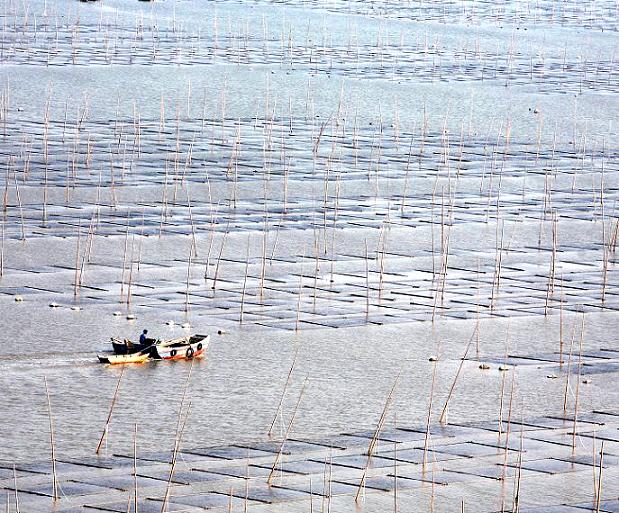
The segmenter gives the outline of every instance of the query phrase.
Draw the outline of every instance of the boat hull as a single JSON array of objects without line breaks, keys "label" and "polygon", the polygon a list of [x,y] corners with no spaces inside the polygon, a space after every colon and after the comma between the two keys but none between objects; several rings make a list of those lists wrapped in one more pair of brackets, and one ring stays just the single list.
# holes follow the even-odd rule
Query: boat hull
[{"label": "boat hull", "polygon": [[171,341],[164,345],[159,345],[155,346],[156,358],[164,360],[176,360],[196,358],[203,356],[210,342],[210,335],[206,336],[196,335],[197,336],[188,337]]},{"label": "boat hull", "polygon": [[122,364],[137,364],[147,362],[150,356],[147,352],[146,354],[115,355],[97,355],[100,362],[113,365]]}]

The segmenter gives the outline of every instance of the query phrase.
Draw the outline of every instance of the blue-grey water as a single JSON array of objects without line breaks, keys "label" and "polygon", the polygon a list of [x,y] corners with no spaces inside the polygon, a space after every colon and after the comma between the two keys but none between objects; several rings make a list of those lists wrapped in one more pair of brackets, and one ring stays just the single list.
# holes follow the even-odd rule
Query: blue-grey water
[{"label": "blue-grey water", "polygon": [[[477,361],[466,361],[449,405],[449,418],[461,422],[499,417],[502,376],[495,363],[506,356],[572,352],[574,368],[579,350],[617,350],[617,276],[615,268],[619,86],[616,2],[352,2],[328,1],[150,2],[6,1],[2,12],[0,155],[2,194],[2,276],[0,280],[0,460],[6,463],[49,458],[48,384],[58,454],[68,458],[94,453],[121,369],[98,364],[95,354],[109,350],[109,337],[137,338],[143,327],[160,339],[207,332],[213,337],[205,359],[125,367],[104,452],[129,453],[136,423],[139,447],[171,450],[184,386],[190,368],[191,410],[183,445],[202,446],[264,439],[277,409],[296,350],[299,356],[276,425],[282,434],[306,377],[308,381],[292,430],[296,436],[313,436],[375,427],[397,374],[402,372],[392,409],[401,425],[425,424],[433,369],[428,357],[438,355],[433,419],[439,415],[470,338],[474,340],[468,356],[495,362],[484,372]],[[544,363],[516,368],[514,416],[563,413],[566,369]],[[578,393],[581,410],[618,409],[617,372],[594,371]],[[567,401],[573,409],[575,386],[571,381]]]}]

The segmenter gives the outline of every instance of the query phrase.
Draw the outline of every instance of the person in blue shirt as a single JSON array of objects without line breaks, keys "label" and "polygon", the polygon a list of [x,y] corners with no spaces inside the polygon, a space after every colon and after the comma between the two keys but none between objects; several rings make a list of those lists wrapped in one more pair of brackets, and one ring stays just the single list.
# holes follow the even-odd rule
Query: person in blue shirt
[{"label": "person in blue shirt", "polygon": [[139,341],[139,343],[142,345],[149,343],[149,339],[147,337],[148,330],[146,329],[145,328],[140,336]]},{"label": "person in blue shirt", "polygon": [[148,330],[145,328],[140,336],[139,341],[141,347],[140,351],[144,352],[144,351],[148,350],[152,358],[157,358],[157,352],[154,346],[157,342],[156,339],[150,338],[147,337]]}]

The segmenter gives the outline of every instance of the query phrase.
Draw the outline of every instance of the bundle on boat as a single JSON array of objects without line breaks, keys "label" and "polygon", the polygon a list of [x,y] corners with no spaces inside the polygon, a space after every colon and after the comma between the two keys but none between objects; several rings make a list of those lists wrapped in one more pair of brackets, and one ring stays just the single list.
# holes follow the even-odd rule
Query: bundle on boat
[{"label": "bundle on boat", "polygon": [[151,360],[168,360],[189,359],[203,356],[210,342],[210,335],[204,335],[196,334],[196,335],[166,340],[157,340],[144,344],[134,343],[126,339],[122,341],[118,339],[112,338],[112,343],[114,354],[108,355],[97,355],[100,362],[110,364],[141,363]]}]

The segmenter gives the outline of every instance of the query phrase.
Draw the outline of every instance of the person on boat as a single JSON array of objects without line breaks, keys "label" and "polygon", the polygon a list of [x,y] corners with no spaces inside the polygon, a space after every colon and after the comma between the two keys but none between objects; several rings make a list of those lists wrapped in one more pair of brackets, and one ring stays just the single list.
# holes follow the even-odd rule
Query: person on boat
[{"label": "person on boat", "polygon": [[143,345],[149,344],[150,340],[147,336],[148,330],[146,329],[145,328],[140,336],[139,341],[139,342],[142,346]]}]

